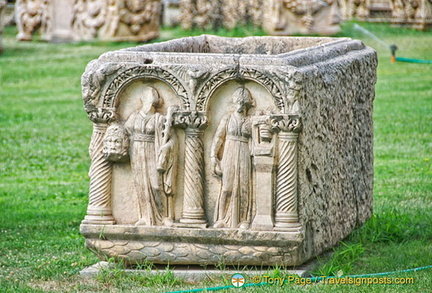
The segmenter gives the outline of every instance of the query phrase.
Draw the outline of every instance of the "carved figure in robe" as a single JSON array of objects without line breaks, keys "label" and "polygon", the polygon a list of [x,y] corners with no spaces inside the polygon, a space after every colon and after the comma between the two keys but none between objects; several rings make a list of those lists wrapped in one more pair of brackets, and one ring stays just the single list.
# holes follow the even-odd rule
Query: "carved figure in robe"
[{"label": "carved figure in robe", "polygon": [[250,145],[251,131],[251,122],[248,116],[248,110],[255,105],[248,88],[240,87],[233,94],[232,101],[235,106],[235,110],[231,113],[227,114],[222,118],[214,136],[211,148],[211,158],[212,168],[215,175],[221,178],[221,190],[216,205],[214,228],[220,228],[227,227],[245,229],[249,228],[251,218],[252,206],[252,194],[251,190],[252,182],[252,169]]},{"label": "carved figure in robe", "polygon": [[142,106],[137,112],[130,115],[125,124],[126,130],[130,138],[130,159],[134,185],[137,196],[139,211],[139,219],[136,225],[164,225],[171,226],[174,220],[173,205],[173,198],[175,190],[175,186],[177,163],[177,137],[175,131],[171,128],[172,122],[171,114],[173,109],[169,107],[167,118],[156,110],[161,106],[163,102],[157,90],[149,86],[149,94],[141,96]]}]

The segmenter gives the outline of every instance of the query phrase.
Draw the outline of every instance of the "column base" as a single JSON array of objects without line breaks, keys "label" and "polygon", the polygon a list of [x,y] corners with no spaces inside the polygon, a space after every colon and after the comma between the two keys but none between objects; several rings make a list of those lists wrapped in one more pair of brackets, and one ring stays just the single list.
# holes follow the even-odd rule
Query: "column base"
[{"label": "column base", "polygon": [[204,213],[202,209],[197,209],[195,210],[190,210],[183,212],[182,218],[179,220],[180,224],[191,225],[199,225],[200,227],[203,225],[207,226],[207,221],[205,217]]},{"label": "column base", "polygon": [[301,229],[302,231],[302,225],[301,227],[300,223],[276,223],[274,228],[272,229],[276,231],[294,232],[299,232]]},{"label": "column base", "polygon": [[115,220],[112,214],[111,208],[103,207],[88,207],[87,212],[87,214],[82,222],[82,224],[88,224],[107,225],[113,225],[115,224]]}]

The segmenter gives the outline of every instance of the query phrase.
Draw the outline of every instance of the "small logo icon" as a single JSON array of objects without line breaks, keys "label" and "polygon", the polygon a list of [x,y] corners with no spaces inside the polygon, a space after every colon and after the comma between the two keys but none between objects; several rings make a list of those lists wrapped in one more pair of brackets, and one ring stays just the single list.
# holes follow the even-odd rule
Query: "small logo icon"
[{"label": "small logo icon", "polygon": [[245,282],[245,277],[241,274],[234,274],[231,278],[232,285],[235,287],[240,287],[244,286]]}]

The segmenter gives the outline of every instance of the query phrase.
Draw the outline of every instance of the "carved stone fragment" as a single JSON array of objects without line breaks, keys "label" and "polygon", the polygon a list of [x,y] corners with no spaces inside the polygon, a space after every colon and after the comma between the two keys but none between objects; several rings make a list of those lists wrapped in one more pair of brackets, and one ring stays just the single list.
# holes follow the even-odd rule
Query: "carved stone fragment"
[{"label": "carved stone fragment", "polygon": [[84,107],[94,127],[90,148],[90,187],[87,214],[81,226],[81,233],[87,238],[86,245],[102,258],[113,257],[131,263],[150,261],[162,264],[215,264],[223,262],[228,265],[299,265],[340,241],[371,216],[373,171],[372,148],[372,108],[377,61],[375,52],[358,41],[345,38],[298,38],[276,37],[224,38],[206,35],[105,53],[100,58],[89,63],[82,78]]},{"label": "carved stone fragment", "polygon": [[343,19],[348,20],[355,18],[363,21],[372,22],[390,22],[394,25],[406,27],[409,27],[420,30],[428,30],[432,25],[432,0],[426,0],[363,0],[359,1],[353,0],[341,0],[340,2]]},{"label": "carved stone fragment", "polygon": [[41,30],[41,34],[42,36],[47,33],[47,29],[50,25],[50,20],[48,16],[48,6],[51,2],[48,0],[17,0],[15,6],[16,4],[16,19],[18,31],[17,39],[21,41],[28,41],[32,39],[32,35],[39,29]]},{"label": "carved stone fragment", "polygon": [[46,0],[18,0],[16,4],[17,25],[19,30],[18,40],[31,40],[34,33],[39,29],[43,40],[52,42],[77,41],[90,41],[98,39],[114,41],[147,41],[158,37],[159,31],[160,0]]},{"label": "carved stone fragment", "polygon": [[257,27],[263,27],[267,33],[274,35],[289,35],[298,33],[307,34],[317,33],[327,35],[335,34],[339,31],[340,15],[338,1],[330,0],[220,0],[216,1],[204,0],[181,0],[181,20],[182,26],[186,29],[190,29],[195,27],[204,28],[212,28],[223,27],[228,29],[232,29],[237,26],[251,25]]}]

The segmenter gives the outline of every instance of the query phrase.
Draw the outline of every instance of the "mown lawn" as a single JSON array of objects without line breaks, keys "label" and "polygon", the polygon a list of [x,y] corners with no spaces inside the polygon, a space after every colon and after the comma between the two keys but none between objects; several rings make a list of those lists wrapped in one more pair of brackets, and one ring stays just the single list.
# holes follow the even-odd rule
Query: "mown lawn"
[{"label": "mown lawn", "polygon": [[[163,271],[157,278],[125,276],[120,269],[101,273],[97,279],[83,279],[78,276],[80,270],[98,261],[96,257],[84,248],[84,240],[79,233],[79,225],[85,214],[87,203],[89,157],[87,149],[91,134],[91,124],[82,108],[80,88],[80,77],[89,61],[108,51],[133,46],[129,43],[113,44],[108,43],[74,44],[19,43],[14,40],[15,28],[7,28],[3,37],[6,50],[0,58],[0,292],[154,292],[219,286],[228,284],[226,280],[189,285],[177,280],[168,272]],[[319,275],[377,273],[432,265],[432,64],[390,63],[390,50],[354,28],[352,23],[347,23],[340,35],[361,39],[379,52],[379,64],[374,115],[375,131],[375,162],[374,217],[336,249],[333,258],[323,261],[315,273]],[[298,285],[251,287],[241,292],[314,292],[318,291],[357,292],[432,292],[432,269],[419,272],[393,275],[389,277],[414,277],[414,284],[406,285]],[[410,58],[432,59],[432,32],[423,33],[405,29],[395,29],[383,24],[360,24],[387,42],[399,46],[398,56]],[[164,38],[168,38],[187,35],[180,30],[163,31]],[[237,30],[223,35],[263,34],[255,30]],[[277,270],[271,274],[279,275]]]}]

